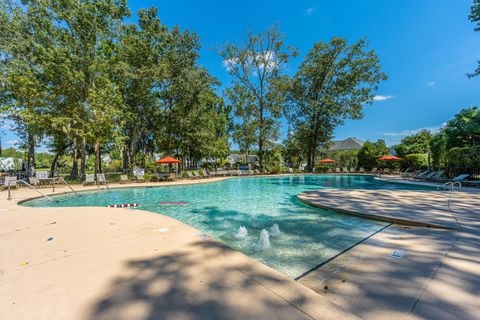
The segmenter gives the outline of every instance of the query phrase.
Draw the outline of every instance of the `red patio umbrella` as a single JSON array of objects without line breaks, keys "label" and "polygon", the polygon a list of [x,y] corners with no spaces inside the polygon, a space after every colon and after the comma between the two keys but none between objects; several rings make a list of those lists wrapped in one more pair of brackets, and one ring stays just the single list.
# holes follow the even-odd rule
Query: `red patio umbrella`
[{"label": "red patio umbrella", "polygon": [[318,162],[324,164],[329,163],[334,163],[335,161],[336,160],[328,159],[329,158],[321,160]]},{"label": "red patio umbrella", "polygon": [[383,156],[379,158],[379,160],[386,161],[398,161],[402,160],[401,158],[391,155],[387,155],[389,156]]},{"label": "red patio umbrella", "polygon": [[156,161],[156,164],[177,164],[181,163],[181,161],[177,159],[172,157],[173,156],[167,156],[165,157],[160,159]]}]

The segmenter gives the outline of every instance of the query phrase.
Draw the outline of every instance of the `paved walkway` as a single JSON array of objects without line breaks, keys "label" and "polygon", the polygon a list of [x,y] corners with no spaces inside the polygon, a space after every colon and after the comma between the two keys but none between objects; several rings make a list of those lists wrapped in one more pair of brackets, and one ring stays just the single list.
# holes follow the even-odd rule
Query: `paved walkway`
[{"label": "paved walkway", "polygon": [[[302,201],[318,206],[337,209],[386,221],[400,222],[404,225],[395,224],[378,233],[327,264],[309,273],[299,281],[343,308],[365,319],[478,319],[480,312],[480,193],[453,192],[450,202],[450,213],[448,205],[449,192],[394,191],[384,190],[323,190],[302,193],[298,196]],[[416,225],[426,225],[450,228],[448,229],[414,227]],[[399,258],[390,256],[396,250],[404,255]]]},{"label": "paved walkway", "polygon": [[[87,207],[65,208],[30,208],[17,205],[17,201],[35,196],[34,191],[23,188],[14,193],[15,201],[7,201],[6,192],[0,192],[0,319],[175,319],[348,319],[358,318],[310,289],[264,265],[216,241],[205,241],[196,236],[197,230],[174,219],[159,214],[137,210]],[[64,193],[66,189],[58,188],[56,193]]]}]

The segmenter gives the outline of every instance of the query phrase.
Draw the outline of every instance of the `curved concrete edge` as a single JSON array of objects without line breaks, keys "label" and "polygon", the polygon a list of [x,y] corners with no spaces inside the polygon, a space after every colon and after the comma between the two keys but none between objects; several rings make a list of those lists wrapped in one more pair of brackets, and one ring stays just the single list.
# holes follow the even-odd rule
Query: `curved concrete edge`
[{"label": "curved concrete edge", "polygon": [[362,213],[350,210],[343,209],[338,207],[334,207],[323,205],[310,201],[305,198],[306,192],[302,192],[297,195],[297,199],[306,204],[315,207],[322,209],[335,211],[341,213],[347,214],[370,219],[385,222],[407,226],[422,227],[432,228],[439,229],[458,230],[458,228],[454,228],[442,225],[435,224],[422,222],[417,221],[398,218],[394,218],[389,216],[384,216],[376,214],[372,214]]},{"label": "curved concrete edge", "polygon": [[[199,230],[170,216],[140,209],[133,212],[139,217],[133,216],[129,208],[83,207],[64,207],[54,208],[21,206],[22,202],[36,198],[34,190],[23,188],[15,191],[17,198],[12,200],[0,199],[0,208],[7,208],[0,218],[4,229],[2,234],[8,241],[0,246],[0,251],[12,249],[11,244],[28,243],[38,240],[32,237],[32,232],[24,236],[20,230],[12,231],[23,223],[34,224],[36,228],[51,225],[51,221],[59,221],[55,226],[61,225],[60,219],[75,220],[77,231],[87,232],[90,227],[100,236],[101,223],[107,220],[116,225],[126,225],[125,221],[132,221],[127,228],[120,245],[112,236],[108,236],[109,254],[123,263],[128,260],[138,259],[139,252],[145,252],[154,239],[162,240],[162,234],[145,236],[144,233],[164,225],[175,228],[175,232],[169,232],[168,237],[179,233],[183,236],[167,240],[169,250],[178,250],[175,255],[186,250],[191,250],[191,243],[201,243],[205,245],[197,247],[199,257],[208,257],[214,247],[221,255],[216,260],[217,273],[233,264],[233,268],[264,289],[264,300],[280,299],[304,315],[297,319],[330,319],[334,318],[349,319],[359,319],[359,317],[349,312],[302,284],[215,239],[200,242],[195,235]],[[61,264],[65,258],[77,260],[78,265],[89,265],[90,259],[95,264],[100,264],[102,269],[101,274],[95,275],[99,283],[116,276],[113,267],[120,268],[116,261],[106,261],[109,257],[105,255],[104,261],[85,258],[90,252],[103,249],[101,245],[89,243],[97,238],[88,239],[88,253],[85,247],[85,241],[77,241],[82,237],[77,237],[68,244],[74,247],[81,253],[51,258],[49,252],[42,253],[43,249],[27,247],[24,255],[23,244],[16,254],[28,256],[34,253],[39,260],[48,256],[49,260],[30,263],[28,268],[18,266],[18,260],[2,262],[14,265],[16,269],[8,272],[11,279],[4,278],[7,289],[17,287],[24,291],[23,295],[5,293],[4,300],[15,299],[17,307],[25,299],[38,303],[38,311],[42,314],[55,306],[55,304],[46,305],[45,300],[57,291],[67,290],[70,285],[70,280],[57,278],[55,292],[43,291],[40,299],[36,297],[41,286],[48,284],[56,272],[69,273],[60,270],[67,270]],[[114,185],[110,188],[163,187],[217,182],[233,178],[246,178],[244,177],[223,177],[201,180],[184,181],[174,184],[150,184]],[[86,303],[82,301],[86,299],[91,300],[92,295],[88,294],[83,297],[69,293],[70,298],[81,301],[82,311]],[[79,224],[87,215],[93,219],[96,214],[99,214],[95,223]],[[90,192],[99,190],[96,186],[84,187],[76,192]],[[95,297],[101,298],[105,289],[98,285]],[[18,309],[8,307],[4,314],[17,314]],[[56,192],[47,195],[63,195],[72,191],[65,192],[59,187]],[[197,258],[199,271],[207,259]],[[45,268],[42,278],[38,277],[37,268]],[[80,311],[77,305],[70,310],[62,310],[68,314],[75,310]],[[227,273],[224,280],[230,282],[231,273]],[[30,308],[21,310],[22,314],[29,314]],[[232,295],[238,295],[238,289],[232,288]],[[148,221],[148,226],[133,226]],[[41,279],[37,289],[34,279]],[[249,295],[248,290],[242,290],[242,295]],[[111,263],[112,271],[104,270]],[[205,276],[199,273],[197,278],[201,279]],[[136,241],[141,241],[138,246],[132,244]],[[60,236],[55,234],[55,244]],[[26,281],[30,289],[23,287]],[[126,247],[134,247],[127,252]],[[65,305],[59,305],[61,310]],[[228,261],[222,256],[229,257]],[[118,250],[113,249],[114,244]]]}]

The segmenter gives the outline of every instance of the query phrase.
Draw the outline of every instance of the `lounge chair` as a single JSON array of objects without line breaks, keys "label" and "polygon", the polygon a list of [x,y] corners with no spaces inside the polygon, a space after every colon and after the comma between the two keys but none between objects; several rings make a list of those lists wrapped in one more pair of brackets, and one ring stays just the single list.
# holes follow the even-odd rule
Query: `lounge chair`
[{"label": "lounge chair", "polygon": [[122,175],[120,175],[120,184],[127,183],[131,182],[130,181],[128,178],[128,175],[124,174]]},{"label": "lounge chair", "polygon": [[401,177],[407,177],[412,173],[411,168],[407,168],[406,170],[401,173]]},{"label": "lounge chair", "polygon": [[339,167],[336,167],[335,169],[335,173],[341,173],[341,171]]},{"label": "lounge chair", "polygon": [[441,179],[441,178],[436,180],[436,181],[443,182],[462,182],[467,178],[471,176],[471,174],[461,174],[451,179],[445,178],[446,179]]},{"label": "lounge chair", "polygon": [[373,167],[371,171],[372,174],[377,174],[378,173],[378,169],[375,167]]},{"label": "lounge chair", "polygon": [[259,175],[257,174],[261,174],[259,170],[257,169],[255,169],[254,172],[254,174]]},{"label": "lounge chair", "polygon": [[193,172],[187,171],[186,174],[187,172],[187,177],[191,179],[195,179],[195,176],[191,173]]},{"label": "lounge chair", "polygon": [[348,173],[348,168],[346,167],[342,167],[342,172],[344,173]]},{"label": "lounge chair", "polygon": [[4,182],[0,189],[1,190],[8,189],[9,184],[11,188],[13,188],[17,189],[17,177],[15,176],[5,176],[4,178]]},{"label": "lounge chair", "polygon": [[83,186],[89,185],[90,184],[94,184],[96,183],[95,179],[95,175],[93,174],[87,174],[85,177],[85,182],[84,180]]},{"label": "lounge chair", "polygon": [[104,174],[103,173],[99,173],[98,175],[97,173],[97,185],[104,184],[106,185],[107,183],[107,181]]},{"label": "lounge chair", "polygon": [[355,168],[351,167],[349,169],[349,173],[355,173],[356,172]]},{"label": "lounge chair", "polygon": [[288,173],[294,173],[293,169],[292,168],[288,168]]},{"label": "lounge chair", "polygon": [[390,169],[388,168],[384,168],[383,170],[383,174],[390,174]]},{"label": "lounge chair", "polygon": [[197,171],[193,171],[193,176],[196,178],[202,178],[202,175],[201,177]]},{"label": "lounge chair", "polygon": [[35,186],[40,186],[40,180],[36,177],[30,177],[29,180],[30,185]]},{"label": "lounge chair", "polygon": [[360,167],[358,171],[360,173],[365,173],[365,169],[362,167]]},{"label": "lounge chair", "polygon": [[213,176],[209,174],[206,170],[202,170],[202,175],[205,177],[211,177]]},{"label": "lounge chair", "polygon": [[431,172],[430,172],[424,175],[417,177],[413,178],[415,179],[420,180],[429,180],[431,179],[438,174],[438,171],[433,171]]},{"label": "lounge chair", "polygon": [[143,182],[147,182],[146,181],[143,174],[140,174],[135,176],[137,178],[135,179],[137,183]]}]

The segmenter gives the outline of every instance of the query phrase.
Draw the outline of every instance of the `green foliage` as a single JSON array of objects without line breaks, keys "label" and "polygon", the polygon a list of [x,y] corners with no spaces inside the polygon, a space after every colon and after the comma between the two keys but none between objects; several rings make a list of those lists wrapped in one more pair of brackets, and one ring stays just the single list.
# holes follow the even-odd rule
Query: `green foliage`
[{"label": "green foliage", "polygon": [[470,107],[462,110],[451,119],[441,131],[446,135],[446,146],[448,149],[456,147],[465,147],[478,145],[480,142],[480,109],[477,107]]},{"label": "green foliage", "polygon": [[399,144],[394,147],[397,156],[402,158],[410,154],[425,153],[430,150],[431,142],[433,136],[430,130],[422,130],[417,133],[409,136],[404,137]]},{"label": "green foliage", "polygon": [[[471,12],[469,16],[470,21],[476,24],[474,31],[480,31],[480,0],[474,0],[473,4],[471,8]],[[476,70],[471,74],[467,75],[470,77],[480,76],[480,61],[478,61],[478,66]]]},{"label": "green foliage", "polygon": [[422,169],[426,169],[428,166],[428,154],[409,154],[404,157],[404,160],[407,164],[409,168]]},{"label": "green foliage", "polygon": [[335,160],[335,164],[336,166],[353,168],[357,168],[359,162],[358,157],[359,151],[357,150],[345,150],[341,151],[337,151],[330,154],[328,155],[331,159]]},{"label": "green foliage", "polygon": [[[275,25],[269,29],[258,34],[248,32],[246,41],[242,45],[226,44],[220,53],[225,67],[233,79],[233,89],[227,92],[227,96],[230,100],[230,104],[235,108],[234,112],[242,115],[243,121],[247,120],[246,124],[256,134],[260,166],[263,167],[264,150],[273,147],[272,142],[278,139],[278,130],[279,124],[278,119],[281,115],[281,106],[279,102],[281,93],[274,84],[280,77],[284,65],[288,63],[290,57],[298,55],[296,50],[285,45],[283,41],[285,37]],[[236,138],[242,142],[242,148],[250,147],[250,134],[246,135],[241,131],[237,130]]]},{"label": "green foliage", "polygon": [[478,174],[480,171],[480,146],[470,147],[458,148],[456,147],[449,150],[447,157],[448,164],[451,172],[451,174],[456,174],[467,173]]},{"label": "green foliage", "polygon": [[315,43],[313,48],[309,51],[292,80],[287,78],[277,84],[285,93],[285,111],[290,123],[299,136],[304,140],[304,153],[307,157],[308,167],[312,168],[319,148],[330,141],[334,129],[339,125],[343,124],[346,119],[359,119],[363,117],[362,109],[363,105],[372,103],[375,91],[379,83],[388,77],[381,71],[380,63],[376,54],[371,50],[367,50],[367,41],[362,39],[349,46],[346,39],[334,37],[328,43],[320,42]]},{"label": "green foliage", "polygon": [[431,140],[430,145],[431,155],[432,159],[432,163],[434,167],[447,167],[447,147],[446,149],[447,139],[446,135],[443,131],[434,135]]},{"label": "green foliage", "polygon": [[374,167],[380,167],[385,165],[377,159],[380,157],[389,154],[389,149],[383,140],[379,140],[375,142],[366,141],[363,146],[358,153],[358,165],[365,168],[370,170]]}]

